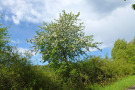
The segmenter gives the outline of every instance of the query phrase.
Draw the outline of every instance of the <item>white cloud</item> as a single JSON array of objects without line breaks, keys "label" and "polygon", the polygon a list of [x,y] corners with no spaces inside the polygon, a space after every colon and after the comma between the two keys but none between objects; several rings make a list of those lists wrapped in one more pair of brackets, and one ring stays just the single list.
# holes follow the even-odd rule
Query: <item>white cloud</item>
[{"label": "white cloud", "polygon": [[12,19],[15,24],[19,24],[20,22],[20,21],[17,17],[13,16],[12,15]]},{"label": "white cloud", "polygon": [[7,8],[9,13],[11,13],[11,17],[13,21],[15,24],[19,24],[22,21],[24,21],[36,23],[42,23],[42,21],[49,22],[55,18],[58,18],[59,14],[62,10],[66,10],[67,12],[71,12],[71,11],[76,14],[76,13],[80,11],[81,12],[80,19],[82,19],[83,22],[84,20],[84,24],[86,27],[85,31],[86,35],[94,35],[95,42],[96,41],[104,42],[102,43],[104,44],[98,47],[106,48],[111,46],[112,48],[113,43],[119,38],[124,38],[128,41],[130,41],[135,35],[135,30],[134,32],[135,24],[134,26],[135,20],[134,21],[135,11],[131,9],[131,4],[129,1],[125,2],[120,0],[113,1],[115,0],[103,0],[99,2],[98,0],[2,0],[0,4],[0,8]]},{"label": "white cloud", "polygon": [[4,18],[6,21],[10,20],[10,19],[6,14]]},{"label": "white cloud", "polygon": [[[104,16],[104,12],[105,13],[109,11],[110,13],[113,9],[114,10],[119,7],[123,7],[129,3],[129,1],[125,2],[123,1],[119,1],[109,0],[111,1],[104,0],[100,1],[100,2],[96,0],[62,0],[2,0],[0,5],[1,5],[2,8],[7,8],[8,10],[12,15],[11,17],[15,24],[19,24],[21,20],[22,21],[25,21],[37,23],[44,21],[49,22],[55,18],[58,17],[59,13],[63,10],[67,10],[65,11],[70,12],[76,13],[80,11],[82,15],[80,16],[87,19],[91,19]],[[99,12],[102,11],[101,8],[103,9],[103,13],[100,13],[100,15],[97,15],[96,10],[93,10],[97,8]]]},{"label": "white cloud", "polygon": [[36,52],[31,52],[29,49],[25,48],[17,48],[19,52],[20,53],[25,54],[25,52],[27,52],[31,53],[34,57],[38,57],[39,55],[39,53],[36,54]]},{"label": "white cloud", "polygon": [[88,20],[86,24],[85,25],[87,26],[85,31],[87,35],[92,34],[93,34],[96,41],[100,41],[104,43],[105,45],[109,46],[109,44],[113,44],[118,38],[124,38],[128,41],[132,40],[135,35],[135,29],[134,31],[135,25],[134,27],[135,19],[134,21],[135,11],[134,11],[129,7],[131,6],[128,6],[124,8],[119,8],[117,9],[108,16],[99,20]]},{"label": "white cloud", "polygon": [[[84,10],[86,8],[82,6],[84,6],[85,2],[82,1],[84,0],[65,0],[67,1],[63,0],[28,0],[30,1],[26,0],[4,0],[2,1],[1,1],[0,5],[1,5],[0,7],[7,9],[7,13],[8,12],[12,14],[11,17],[15,24],[19,24],[21,20],[22,21],[26,21],[36,23],[40,23],[38,22],[42,23],[44,21],[49,22],[55,18],[58,17],[59,13],[63,10],[65,10],[69,12],[71,11],[76,12],[76,13],[80,11],[80,10],[83,11],[81,7],[83,7]],[[75,8],[76,7],[78,8]]]},{"label": "white cloud", "polygon": [[18,38],[17,41],[13,40],[11,40],[11,43],[16,44],[22,43],[21,42]]},{"label": "white cloud", "polygon": [[17,48],[20,53],[24,53],[29,50],[25,48]]}]

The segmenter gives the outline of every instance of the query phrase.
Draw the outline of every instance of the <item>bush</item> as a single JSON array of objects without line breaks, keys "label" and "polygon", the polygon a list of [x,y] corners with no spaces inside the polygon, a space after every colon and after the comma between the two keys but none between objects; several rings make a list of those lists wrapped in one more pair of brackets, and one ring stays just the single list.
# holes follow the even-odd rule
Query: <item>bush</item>
[{"label": "bush", "polygon": [[34,83],[31,87],[34,89],[32,90],[39,90],[41,88],[44,90],[55,90],[53,89],[58,90],[62,89],[61,88],[60,85],[59,81],[60,82],[58,79],[58,76],[54,73],[55,72],[46,66],[42,67],[44,66],[39,67],[35,66],[33,66],[33,70],[35,71],[34,76]]},{"label": "bush", "polygon": [[[29,58],[21,56],[19,53],[14,51],[13,48],[9,47],[7,50],[9,51],[4,51],[0,53],[2,55],[0,59],[1,60],[0,63],[1,61],[0,66],[0,77],[1,77],[0,81],[1,85],[0,88],[3,90],[8,90],[12,88],[15,89],[19,89],[25,86],[28,86],[26,85],[30,82],[26,82],[24,76],[27,77],[25,76],[27,72],[25,71],[28,70],[26,71],[30,70],[31,66],[27,60]],[[28,78],[27,79],[28,81]]]},{"label": "bush", "polygon": [[[96,83],[102,86],[104,86],[113,82],[117,80],[127,76],[133,74],[133,64],[129,63],[125,60],[121,59],[117,60],[113,60],[106,58],[102,58],[94,56],[94,57],[89,58],[83,61],[81,61],[74,63],[70,63],[69,66],[65,66],[65,64],[61,65],[61,67],[60,68],[56,70],[56,72],[62,79],[62,86],[63,84],[65,88],[69,87],[69,89],[74,88],[79,88],[83,89],[87,87]],[[91,87],[93,87],[92,85]]]},{"label": "bush", "polygon": [[125,60],[121,59],[123,60],[119,59],[121,60],[117,60],[111,61],[112,60],[105,61],[104,65],[101,67],[101,69],[104,73],[104,81],[102,78],[103,81],[101,82],[105,82],[101,84],[103,85],[107,85],[105,84],[113,82],[115,81],[126,76],[134,74],[133,73],[133,64],[129,63]]}]

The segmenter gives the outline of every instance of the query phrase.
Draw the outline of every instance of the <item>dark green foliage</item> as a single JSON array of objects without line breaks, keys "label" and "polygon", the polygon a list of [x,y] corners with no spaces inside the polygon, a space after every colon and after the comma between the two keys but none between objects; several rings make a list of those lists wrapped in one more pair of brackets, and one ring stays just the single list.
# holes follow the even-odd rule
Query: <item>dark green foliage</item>
[{"label": "dark green foliage", "polygon": [[32,71],[33,69],[34,73],[28,75],[32,75],[34,79],[32,80],[33,82],[32,81],[33,84],[28,87],[32,87],[33,90],[39,90],[41,88],[44,90],[55,90],[53,89],[58,90],[60,89],[59,85],[60,86],[59,80],[57,79],[58,77],[53,71],[48,68],[47,67],[43,69],[39,67],[35,66],[33,66]]},{"label": "dark green foliage", "polygon": [[119,60],[113,61],[110,59],[106,59],[94,56],[95,57],[88,58],[83,61],[81,61],[74,63],[69,63],[69,66],[66,66],[64,63],[60,65],[61,67],[56,69],[55,71],[57,75],[61,78],[61,82],[62,87],[64,87],[69,88],[66,90],[73,89],[84,89],[89,88],[87,89],[93,88],[90,86],[96,83],[102,86],[104,86],[122,78],[133,74],[133,64],[127,62],[123,60]]},{"label": "dark green foliage", "polygon": [[131,75],[133,73],[133,69],[132,64],[127,64],[129,63],[120,60],[116,61],[108,60],[98,57],[95,57],[91,58],[87,61],[81,63],[80,70],[81,70],[80,73],[84,73],[82,74],[88,77],[87,82],[89,81],[92,84],[97,83],[103,85],[105,85],[114,81],[118,79],[119,78],[126,77],[124,76]]},{"label": "dark green foliage", "polygon": [[30,82],[30,81],[29,78],[26,79],[29,80],[28,83],[25,78],[25,77],[29,75],[26,74],[30,72],[28,70],[27,73],[25,69],[30,70],[30,66],[31,66],[27,60],[29,59],[27,57],[23,57],[17,52],[10,47],[10,49],[8,48],[9,51],[5,51],[4,53],[2,52],[0,52],[1,55],[4,55],[0,57],[0,62],[1,60],[0,67],[0,77],[1,77],[0,81],[1,85],[0,88],[4,90],[8,90],[8,89],[10,90],[12,88],[16,89],[17,88],[21,88],[28,85]]},{"label": "dark green foliage", "polygon": [[135,4],[132,4],[132,7],[135,11]]},{"label": "dark green foliage", "polygon": [[[55,80],[57,79],[53,79],[57,76],[52,73],[51,74],[51,70],[47,71],[45,71],[39,68],[40,67],[33,66],[29,64],[28,59],[27,57],[23,57],[16,52],[16,53],[12,51],[12,53],[8,55],[11,55],[7,57],[7,61],[3,64],[2,62],[0,65],[0,88],[3,90],[9,90],[13,89],[14,90],[19,90],[17,89],[21,90],[25,88],[29,89],[32,88],[34,90],[39,90],[41,87],[43,90],[56,89],[57,89],[59,85],[59,83]],[[8,60],[12,60],[10,61],[9,62]],[[47,69],[46,67],[45,69]]]}]

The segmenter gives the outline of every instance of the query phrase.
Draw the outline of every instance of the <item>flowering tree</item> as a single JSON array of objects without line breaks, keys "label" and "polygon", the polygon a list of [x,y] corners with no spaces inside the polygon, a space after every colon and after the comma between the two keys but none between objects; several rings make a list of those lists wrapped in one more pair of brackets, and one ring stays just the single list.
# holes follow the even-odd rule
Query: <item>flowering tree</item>
[{"label": "flowering tree", "polygon": [[78,19],[78,18],[80,14],[79,12],[77,15],[72,14],[72,12],[68,13],[66,13],[63,9],[63,13],[61,14],[60,15],[58,19],[55,19],[55,21],[48,24],[44,22],[43,25],[44,26],[40,26],[40,30],[37,31],[37,35],[33,37],[36,37],[27,41],[30,42],[33,44],[34,44],[34,50],[40,50],[41,55],[42,53],[42,57],[45,63],[45,61],[48,61],[50,64],[50,62],[57,63],[57,64],[61,62],[61,63],[64,62],[67,64],[68,64],[68,61],[72,61],[76,58],[74,57],[85,54],[86,51],[90,51],[89,48],[90,47],[99,49],[97,46],[98,42],[92,43],[93,39],[92,40],[93,36],[92,35],[88,36],[85,36],[83,31],[82,33],[82,30],[84,30],[84,26],[81,25],[84,23],[78,23],[77,21],[81,19]]}]

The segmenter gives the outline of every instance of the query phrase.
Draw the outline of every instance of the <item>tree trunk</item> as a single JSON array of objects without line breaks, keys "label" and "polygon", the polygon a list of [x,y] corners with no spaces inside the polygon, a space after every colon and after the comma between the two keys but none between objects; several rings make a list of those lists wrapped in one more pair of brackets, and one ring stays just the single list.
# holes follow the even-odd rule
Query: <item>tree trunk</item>
[{"label": "tree trunk", "polygon": [[65,51],[63,51],[63,53],[65,60],[65,62],[68,66],[68,62]]}]

